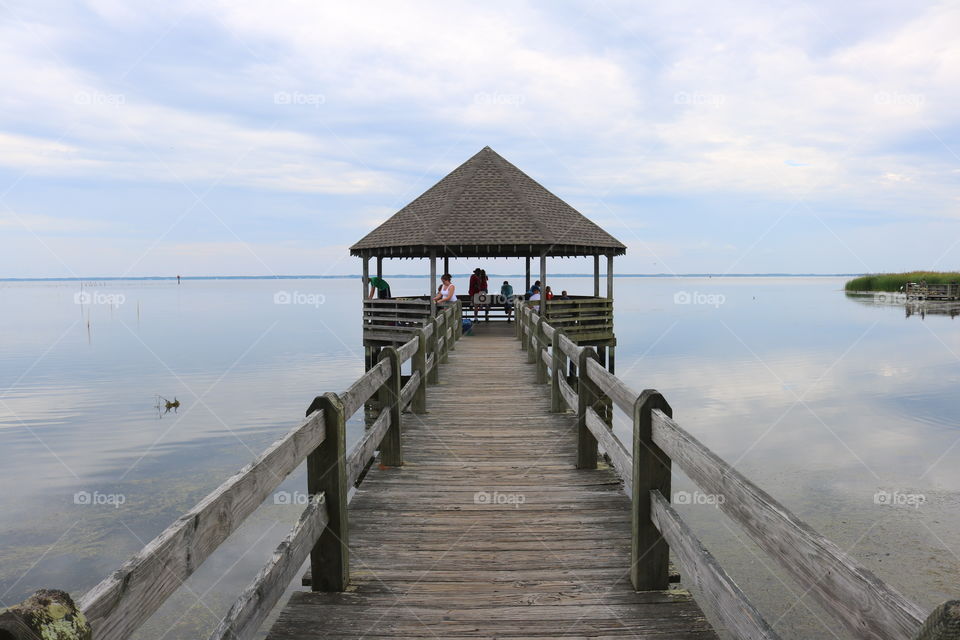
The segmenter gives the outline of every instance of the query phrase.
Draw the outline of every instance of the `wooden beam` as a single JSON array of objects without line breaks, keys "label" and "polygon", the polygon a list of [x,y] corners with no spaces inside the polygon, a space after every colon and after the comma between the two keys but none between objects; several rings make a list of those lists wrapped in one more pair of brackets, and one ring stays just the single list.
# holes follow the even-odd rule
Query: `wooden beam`
[{"label": "wooden beam", "polygon": [[311,496],[309,503],[293,529],[279,545],[268,563],[262,568],[253,581],[243,592],[211,635],[208,640],[249,640],[255,637],[261,625],[285,592],[328,522],[328,517],[324,496]]},{"label": "wooden beam", "polygon": [[530,256],[525,256],[525,288],[524,293],[529,292],[531,285],[531,260]]},{"label": "wooden beam", "polygon": [[362,260],[362,285],[363,289],[362,294],[362,298],[365,300],[369,298],[369,258],[365,257]]},{"label": "wooden beam", "polygon": [[541,316],[546,317],[547,301],[546,291],[547,283],[547,267],[546,269],[547,260],[546,251],[540,254],[540,299],[539,312]]},{"label": "wooden beam", "polygon": [[430,287],[429,296],[431,300],[431,316],[435,315],[436,305],[432,298],[437,295],[437,262],[436,251],[432,250],[430,254]]},{"label": "wooden beam", "polygon": [[607,292],[606,297],[612,300],[614,295],[613,274],[613,267],[614,257],[611,253],[607,257]]},{"label": "wooden beam", "polygon": [[347,478],[345,445],[346,437],[345,417],[342,402],[336,393],[327,393],[318,397],[325,418],[326,438],[323,444],[315,449],[307,458],[307,476],[308,492],[312,495],[323,493],[326,498],[329,521],[313,548],[310,561],[313,580],[312,591],[344,591],[349,583],[349,534],[347,500],[349,485]]},{"label": "wooden beam", "polygon": [[391,415],[390,425],[381,445],[381,462],[387,466],[403,466],[403,460],[401,438],[401,362],[396,347],[385,347],[380,355],[381,362],[389,361],[391,376],[381,385],[378,398],[380,407],[389,408]]},{"label": "wooden beam", "polygon": [[653,409],[661,410],[665,415],[672,415],[672,409],[660,393],[648,388],[642,392],[634,404],[633,417],[633,474],[631,557],[630,575],[635,591],[663,590],[669,588],[669,547],[652,520],[651,492],[656,491],[665,496],[671,496],[671,461],[653,441]]},{"label": "wooden beam", "polygon": [[376,274],[378,278],[383,278],[383,256],[377,256],[376,261]]},{"label": "wooden beam", "polygon": [[593,256],[594,270],[594,291],[593,296],[599,298],[600,296],[600,255],[598,254]]}]

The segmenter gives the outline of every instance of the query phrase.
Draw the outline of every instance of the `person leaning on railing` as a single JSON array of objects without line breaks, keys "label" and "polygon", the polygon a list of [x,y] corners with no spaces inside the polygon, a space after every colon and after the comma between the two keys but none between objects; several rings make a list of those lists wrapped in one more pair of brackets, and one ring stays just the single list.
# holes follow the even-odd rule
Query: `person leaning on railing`
[{"label": "person leaning on railing", "polygon": [[371,286],[370,293],[368,297],[372,299],[376,293],[377,297],[381,299],[388,299],[392,298],[390,287],[388,283],[382,277],[372,276],[368,281]]},{"label": "person leaning on railing", "polygon": [[441,276],[441,285],[437,294],[433,297],[433,301],[439,303],[445,303],[455,299],[455,285],[452,284],[452,276],[449,274],[445,274]]}]

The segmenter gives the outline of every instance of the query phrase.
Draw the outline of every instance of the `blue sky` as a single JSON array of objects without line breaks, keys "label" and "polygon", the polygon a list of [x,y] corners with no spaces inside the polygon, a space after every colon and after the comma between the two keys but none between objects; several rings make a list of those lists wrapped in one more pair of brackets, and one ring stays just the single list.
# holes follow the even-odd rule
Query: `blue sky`
[{"label": "blue sky", "polygon": [[[3,1],[0,13],[0,277],[322,274],[358,273],[359,261],[346,255],[349,245],[487,144],[629,245],[617,271],[639,273],[855,272],[960,267],[960,111],[960,7],[957,3],[811,2],[665,3],[601,2],[254,2],[201,0],[143,3],[109,0],[69,3]],[[420,273],[426,265],[407,261],[388,270]],[[569,260],[562,271],[587,269]]]}]

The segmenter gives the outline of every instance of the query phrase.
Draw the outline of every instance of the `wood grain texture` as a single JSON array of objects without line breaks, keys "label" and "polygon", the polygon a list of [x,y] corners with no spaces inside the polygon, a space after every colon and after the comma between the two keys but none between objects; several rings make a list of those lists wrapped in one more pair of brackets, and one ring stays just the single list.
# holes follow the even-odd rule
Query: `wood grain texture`
[{"label": "wood grain texture", "polygon": [[633,410],[634,404],[640,394],[632,390],[618,378],[609,372],[597,360],[590,360],[587,364],[587,373],[592,381],[599,387],[604,394],[612,399],[620,409],[630,414]]},{"label": "wood grain texture", "polygon": [[611,469],[576,470],[576,419],[569,413],[550,413],[550,388],[534,385],[535,366],[526,364],[510,326],[495,327],[482,323],[450,353],[441,383],[429,388],[430,413],[405,417],[403,437],[405,466],[398,468],[371,467],[350,505],[351,585],[345,593],[296,592],[267,636],[272,640],[331,638],[530,638],[637,638],[715,639],[714,633],[687,591],[633,592],[626,577],[630,555],[630,505]]},{"label": "wood grain texture", "polygon": [[313,496],[295,526],[280,544],[268,562],[259,572],[253,581],[242,593],[211,635],[208,640],[248,640],[255,637],[261,625],[280,599],[288,585],[292,582],[328,522],[328,517],[324,496]]},{"label": "wood grain texture", "polygon": [[346,463],[348,486],[354,486],[366,465],[374,455],[390,425],[391,417],[391,410],[384,408],[380,413],[374,423],[366,429],[362,438],[355,445],[347,457]]},{"label": "wood grain texture", "polygon": [[702,595],[710,600],[712,608],[735,638],[746,640],[779,640],[779,635],[775,633],[739,587],[726,573],[712,555],[703,546],[692,531],[658,491],[652,491],[651,496],[653,522],[666,539],[680,565],[685,581],[696,585]]},{"label": "wood grain texture", "polygon": [[631,455],[602,418],[591,408],[587,410],[586,422],[587,426],[596,438],[600,446],[607,454],[615,471],[623,481],[626,495],[632,497],[633,478],[632,474],[633,468]]},{"label": "wood grain texture", "polygon": [[382,360],[364,374],[339,396],[343,402],[345,415],[348,418],[361,408],[368,399],[374,395],[389,378],[391,371],[389,363]]},{"label": "wood grain texture", "polygon": [[126,640],[203,562],[270,494],[310,453],[325,441],[324,415],[322,411],[313,413],[249,464],[211,493],[150,542],[120,568],[83,595],[78,604],[100,640]]},{"label": "wood grain texture", "polygon": [[793,514],[771,496],[748,480],[663,413],[656,410],[653,414],[653,440],[703,491],[721,496],[717,506],[740,525],[749,537],[796,580],[804,592],[809,591],[821,606],[845,626],[855,637],[874,640],[911,637],[921,626],[925,617],[923,611]]}]

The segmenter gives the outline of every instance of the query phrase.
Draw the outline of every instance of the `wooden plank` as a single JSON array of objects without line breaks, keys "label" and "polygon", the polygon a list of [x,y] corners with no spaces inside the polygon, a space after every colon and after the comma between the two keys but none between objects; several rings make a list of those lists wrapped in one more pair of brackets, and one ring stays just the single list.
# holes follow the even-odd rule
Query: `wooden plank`
[{"label": "wooden plank", "polygon": [[572,411],[577,411],[577,394],[562,376],[559,380],[560,392],[568,408]]},{"label": "wooden plank", "polygon": [[593,382],[625,412],[631,413],[640,394],[631,389],[617,377],[609,372],[596,360],[590,359],[587,364],[587,374]]},{"label": "wooden plank", "polygon": [[415,371],[410,377],[407,382],[403,387],[400,394],[401,400],[400,405],[401,409],[405,409],[414,398],[419,387],[422,379],[419,371]]},{"label": "wooden plank", "polygon": [[560,348],[569,359],[575,363],[579,361],[579,353],[582,348],[577,346],[565,333],[561,335],[559,342]]},{"label": "wooden plank", "polygon": [[398,352],[401,364],[404,363],[412,357],[418,348],[419,340],[417,336],[413,336],[410,340],[400,347],[398,347]]},{"label": "wooden plank", "polygon": [[343,402],[345,415],[348,418],[361,408],[364,404],[390,377],[390,370],[389,363],[381,361],[364,374],[345,391],[340,396]]},{"label": "wooden plank", "polygon": [[328,515],[323,494],[312,497],[293,529],[280,544],[269,561],[259,572],[253,581],[243,592],[210,636],[208,640],[248,640],[256,636],[260,626],[280,599],[287,587],[295,577],[316,541],[328,523]]},{"label": "wooden plank", "polygon": [[348,486],[354,486],[366,465],[374,455],[390,425],[391,418],[389,409],[385,408],[380,413],[374,423],[366,429],[362,438],[353,448],[347,458],[346,465]]},{"label": "wooden plank", "polygon": [[925,617],[923,611],[798,518],[767,493],[755,485],[711,451],[662,412],[654,411],[653,416],[653,440],[703,491],[718,496],[717,507],[742,526],[745,532],[781,566],[856,638],[873,639],[911,637],[920,627]]},{"label": "wooden plank", "polygon": [[624,491],[628,497],[632,497],[633,475],[633,467],[631,455],[605,422],[593,409],[589,408],[587,412],[586,424],[598,441],[600,445],[609,457],[612,465],[624,483]]},{"label": "wooden plank", "polygon": [[658,491],[651,491],[653,522],[667,540],[672,551],[679,561],[685,580],[697,586],[701,593],[710,599],[712,608],[735,638],[747,640],[779,640],[780,636],[775,633],[739,587],[727,574],[712,555],[705,548],[676,512]]}]

